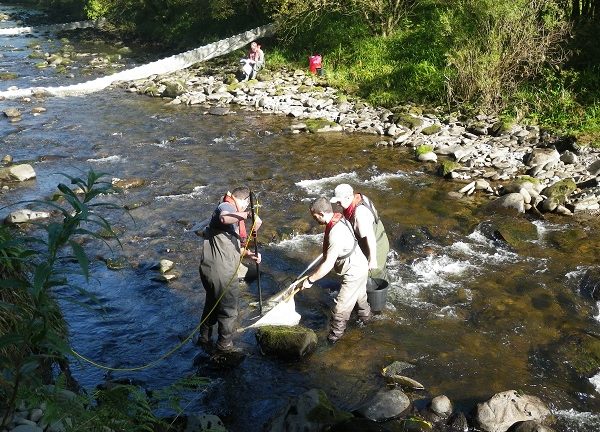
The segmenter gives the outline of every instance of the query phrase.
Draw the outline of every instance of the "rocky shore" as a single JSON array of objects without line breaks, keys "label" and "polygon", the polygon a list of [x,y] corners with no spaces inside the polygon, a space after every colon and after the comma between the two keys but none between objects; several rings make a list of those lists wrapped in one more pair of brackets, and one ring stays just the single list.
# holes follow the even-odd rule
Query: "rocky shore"
[{"label": "rocky shore", "polygon": [[600,148],[580,147],[573,138],[551,136],[536,126],[509,124],[494,116],[479,115],[469,119],[453,114],[443,114],[441,109],[426,109],[411,105],[398,106],[392,109],[373,107],[357,99],[344,95],[329,85],[325,79],[311,75],[301,70],[282,70],[260,73],[257,80],[238,82],[235,67],[197,65],[191,68],[166,76],[160,75],[124,84],[128,91],[167,99],[169,104],[200,105],[206,108],[206,114],[226,115],[234,110],[251,110],[288,116],[297,120],[290,128],[290,133],[356,132],[374,135],[374,145],[381,147],[401,146],[414,148],[415,158],[425,163],[434,164],[439,174],[460,184],[455,195],[461,197],[479,191],[497,199],[493,210],[506,209],[520,213],[528,211],[541,215],[547,211],[568,215],[579,213],[597,214],[600,207]]}]

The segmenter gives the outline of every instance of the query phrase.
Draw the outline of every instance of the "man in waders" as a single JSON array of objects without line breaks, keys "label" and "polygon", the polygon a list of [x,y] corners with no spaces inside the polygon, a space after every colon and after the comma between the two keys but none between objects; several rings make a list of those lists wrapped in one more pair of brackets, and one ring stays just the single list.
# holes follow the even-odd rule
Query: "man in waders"
[{"label": "man in waders", "polygon": [[342,336],[346,328],[347,322],[354,307],[357,303],[359,320],[366,322],[370,318],[371,310],[367,300],[366,285],[368,277],[368,262],[358,246],[352,227],[341,213],[334,213],[329,199],[322,196],[313,202],[310,208],[311,215],[320,225],[326,225],[323,246],[323,259],[317,268],[303,283],[302,289],[309,288],[318,280],[324,277],[333,269],[343,280],[333,308],[328,341],[334,344]]},{"label": "man in waders", "polygon": [[[198,344],[206,349],[212,348],[212,327],[218,323],[218,337],[216,347],[218,351],[227,352],[233,349],[233,339],[238,313],[239,288],[237,272],[241,257],[246,256],[260,264],[261,254],[256,255],[252,251],[242,248],[247,238],[246,229],[244,221],[249,217],[250,212],[246,211],[250,198],[250,190],[246,187],[238,187],[224,196],[221,202],[215,210],[205,231],[199,270],[202,283],[206,293],[206,299],[202,315],[202,322]],[[261,220],[257,215],[253,229],[257,230],[260,226]]]},{"label": "man in waders", "polygon": [[331,200],[332,203],[339,203],[344,210],[343,212],[344,216],[352,225],[361,250],[367,258],[371,277],[379,279],[387,279],[386,265],[387,255],[389,251],[389,241],[383,225],[377,211],[369,198],[359,193],[354,193],[353,188],[348,184],[339,184],[334,191],[334,196]]}]

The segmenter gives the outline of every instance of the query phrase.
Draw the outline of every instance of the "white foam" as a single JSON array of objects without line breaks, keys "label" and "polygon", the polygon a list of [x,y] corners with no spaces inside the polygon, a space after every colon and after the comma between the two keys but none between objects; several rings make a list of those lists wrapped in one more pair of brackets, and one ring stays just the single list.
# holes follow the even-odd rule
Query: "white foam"
[{"label": "white foam", "polygon": [[184,200],[193,199],[198,197],[202,195],[202,190],[207,186],[197,186],[193,188],[192,192],[186,194],[164,195],[155,197],[155,200]]},{"label": "white foam", "polygon": [[319,195],[325,192],[328,194],[332,193],[334,188],[337,184],[351,181],[355,182],[359,179],[355,171],[348,173],[341,173],[335,176],[312,180],[302,180],[294,184],[306,190],[310,195]]},{"label": "white foam", "polygon": [[600,322],[600,300],[598,303],[597,301],[598,313],[594,318],[599,322]]},{"label": "white foam", "polygon": [[394,179],[405,178],[409,176],[407,174],[401,171],[397,171],[396,173],[384,173],[372,176],[371,178],[365,181],[366,185],[377,187],[379,189],[388,190],[392,189],[388,186],[387,182]]},{"label": "white foam", "polygon": [[433,285],[446,286],[450,287],[455,285],[446,280],[447,275],[459,275],[474,267],[469,261],[456,260],[446,255],[438,256],[431,255],[423,259],[419,260],[412,264],[411,268],[418,277],[421,283],[429,285]]},{"label": "white foam", "polygon": [[124,158],[118,155],[114,155],[110,156],[101,158],[92,158],[86,160],[89,162],[103,163],[112,162],[125,162],[127,158]]},{"label": "white foam", "polygon": [[600,414],[589,412],[580,412],[573,409],[567,410],[559,410],[554,413],[556,416],[561,418],[573,427],[566,430],[573,431],[590,432],[598,430],[598,425],[600,425]]},{"label": "white foam", "polygon": [[281,249],[295,251],[304,250],[307,246],[314,245],[318,245],[322,244],[323,238],[323,233],[319,234],[294,234],[291,238],[283,240],[278,243],[271,243],[270,246]]},{"label": "white foam", "polygon": [[600,393],[600,372],[599,372],[594,376],[589,379],[589,380],[594,386],[596,390],[596,392]]}]

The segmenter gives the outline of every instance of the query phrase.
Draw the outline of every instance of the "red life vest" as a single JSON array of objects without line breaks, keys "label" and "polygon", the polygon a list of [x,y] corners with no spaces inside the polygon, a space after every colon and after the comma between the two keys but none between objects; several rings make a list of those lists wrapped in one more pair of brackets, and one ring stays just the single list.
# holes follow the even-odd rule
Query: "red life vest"
[{"label": "red life vest", "polygon": [[[239,234],[241,242],[244,243],[247,238],[246,226],[243,220],[239,220],[238,222],[239,230]],[[237,212],[239,212],[240,211],[235,200],[234,199],[232,195],[228,192],[223,198],[222,202],[226,202],[231,204],[235,207]]]},{"label": "red life vest", "polygon": [[323,245],[323,257],[325,258],[327,254],[327,252],[329,245],[329,235],[332,229],[335,225],[343,216],[343,214],[339,213],[334,213],[333,217],[332,218],[327,224],[325,229]]}]

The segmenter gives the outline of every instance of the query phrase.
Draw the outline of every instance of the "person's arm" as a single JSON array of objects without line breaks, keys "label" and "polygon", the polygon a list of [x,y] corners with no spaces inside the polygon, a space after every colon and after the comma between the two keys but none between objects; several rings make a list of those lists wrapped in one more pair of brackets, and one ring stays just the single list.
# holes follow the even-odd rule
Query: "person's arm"
[{"label": "person's arm", "polygon": [[326,276],[334,267],[338,255],[331,246],[327,252],[327,256],[320,264],[314,272],[308,277],[303,281],[302,289],[309,288],[318,280]]},{"label": "person's arm", "polygon": [[230,225],[246,220],[248,218],[249,212],[246,211],[242,212],[230,212],[223,210],[220,214],[220,223]]}]

